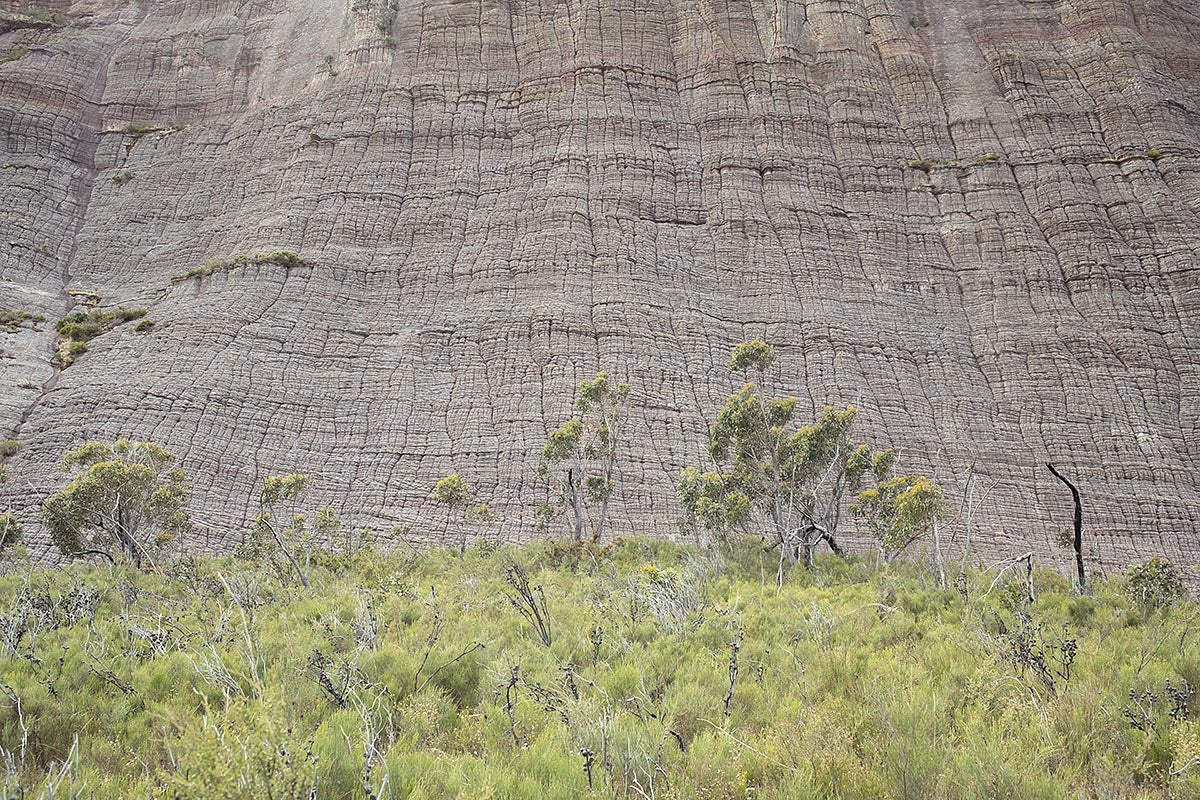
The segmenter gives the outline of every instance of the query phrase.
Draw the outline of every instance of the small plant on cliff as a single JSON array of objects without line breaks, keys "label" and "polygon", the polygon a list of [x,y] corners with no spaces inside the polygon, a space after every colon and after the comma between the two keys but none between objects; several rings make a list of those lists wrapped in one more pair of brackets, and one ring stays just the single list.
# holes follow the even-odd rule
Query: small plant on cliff
[{"label": "small plant on cliff", "polygon": [[75,312],[59,320],[55,326],[60,338],[55,360],[61,368],[65,368],[88,349],[88,342],[120,325],[130,321],[140,319],[146,315],[146,309],[128,309],[120,308],[110,312],[94,308],[83,311]]},{"label": "small plant on cliff", "polygon": [[24,310],[0,310],[0,330],[7,333],[17,333],[27,327],[32,330],[36,331],[40,330],[39,324],[46,321],[46,317],[41,314],[32,313]]},{"label": "small plant on cliff", "polygon": [[188,530],[189,519],[184,507],[187,499],[186,480],[182,470],[173,466],[176,456],[159,444],[122,439],[113,443],[89,442],[67,453],[62,460],[62,468],[74,476],[67,486],[47,499],[43,505],[43,514],[53,542],[62,554],[69,557],[91,554],[102,554],[110,558],[121,556],[139,565],[164,543]]},{"label": "small plant on cliff", "polygon": [[269,253],[241,254],[231,259],[210,259],[203,264],[171,277],[173,283],[179,282],[194,278],[205,277],[239,267],[248,266],[259,266],[267,264],[274,264],[289,269],[305,265],[306,261],[293,251],[285,250],[279,250]]},{"label": "small plant on cliff", "polygon": [[608,507],[615,488],[616,460],[623,430],[630,388],[628,384],[611,382],[607,372],[596,372],[592,380],[580,382],[576,408],[579,413],[550,434],[543,449],[543,460],[536,472],[550,485],[552,500],[538,509],[543,525],[557,517],[566,515],[568,531],[575,542],[584,542],[586,527],[590,526],[590,534],[593,542],[603,536],[608,522]]}]

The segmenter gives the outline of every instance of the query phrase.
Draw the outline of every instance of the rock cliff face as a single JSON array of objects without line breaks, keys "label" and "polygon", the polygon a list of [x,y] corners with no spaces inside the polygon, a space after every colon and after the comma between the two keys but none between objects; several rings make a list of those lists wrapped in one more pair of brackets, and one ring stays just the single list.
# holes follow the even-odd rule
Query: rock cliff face
[{"label": "rock cliff face", "polygon": [[[530,474],[544,435],[569,414],[576,382],[603,367],[634,385],[633,430],[614,516],[619,532],[673,533],[677,470],[702,458],[707,421],[734,384],[723,365],[734,342],[762,336],[780,348],[783,385],[812,413],[825,404],[858,403],[865,434],[896,446],[906,469],[931,473],[957,495],[970,463],[979,477],[975,545],[994,556],[1029,548],[1057,559],[1050,541],[1070,519],[1070,496],[1041,465],[1052,460],[1082,487],[1091,554],[1112,567],[1151,552],[1195,562],[1200,515],[1200,11],[1182,0],[439,0],[63,0],[12,4],[0,18],[0,308],[45,315],[0,329],[0,433],[22,440],[1,499],[34,526],[38,499],[62,482],[56,459],[83,438],[135,437],[169,445],[192,475],[199,532],[214,549],[236,542],[263,476],[296,469],[318,476],[317,495],[358,525],[440,531],[428,499],[434,479],[454,469],[467,474],[506,519],[503,536],[528,537],[542,492]],[[97,301],[102,309],[145,307],[155,326],[119,325],[63,371],[53,367],[55,318]],[[234,257],[281,249],[300,253],[301,266]],[[216,258],[228,262],[173,281]]]}]

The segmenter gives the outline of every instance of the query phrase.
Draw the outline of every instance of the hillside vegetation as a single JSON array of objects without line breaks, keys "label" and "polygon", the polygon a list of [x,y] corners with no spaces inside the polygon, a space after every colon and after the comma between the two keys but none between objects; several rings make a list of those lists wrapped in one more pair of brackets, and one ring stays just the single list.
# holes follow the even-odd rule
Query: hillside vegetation
[{"label": "hillside vegetation", "polygon": [[126,563],[16,570],[0,579],[4,797],[339,798],[645,798],[1053,798],[1200,797],[1200,655],[1198,606],[1157,593],[1153,582],[1099,581],[1082,597],[1054,573],[1035,573],[1032,594],[1023,573],[968,570],[945,591],[932,571],[916,564],[818,556],[813,566],[790,569],[777,587],[778,556],[751,539],[706,550],[633,539],[607,548],[572,543],[422,552],[321,554],[313,560],[307,588],[260,561],[184,559],[148,575]]}]

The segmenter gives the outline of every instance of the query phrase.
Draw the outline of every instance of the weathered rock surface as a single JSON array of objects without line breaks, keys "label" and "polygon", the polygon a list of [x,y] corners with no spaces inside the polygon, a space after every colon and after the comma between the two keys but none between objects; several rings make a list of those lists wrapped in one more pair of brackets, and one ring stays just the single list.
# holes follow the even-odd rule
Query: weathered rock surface
[{"label": "weathered rock surface", "polygon": [[[810,408],[853,401],[863,407],[864,432],[897,446],[906,469],[932,473],[956,495],[970,463],[990,491],[975,514],[976,545],[992,557],[1028,548],[1059,559],[1051,540],[1070,519],[1070,495],[1041,466],[1053,460],[1083,488],[1092,553],[1111,567],[1153,552],[1194,563],[1200,551],[1200,261],[1200,14],[1193,3],[1128,0],[379,0],[67,0],[9,5],[0,28],[0,308],[44,313],[51,323],[0,335],[0,433],[24,441],[1,499],[36,526],[36,503],[62,480],[55,461],[81,439],[127,436],[166,443],[194,477],[195,517],[210,547],[235,543],[264,475],[299,469],[319,476],[318,494],[358,525],[440,531],[427,498],[434,479],[453,469],[466,473],[505,516],[504,536],[528,536],[542,491],[530,475],[544,434],[569,414],[575,382],[604,367],[635,386],[634,426],[616,512],[619,532],[674,532],[676,471],[702,457],[706,423],[734,383],[722,366],[734,342],[764,336],[781,349],[784,384]],[[144,334],[126,324],[101,337],[66,371],[52,369],[53,321],[87,297],[98,294],[102,308],[145,307],[158,326]],[[172,282],[206,260],[279,249],[298,251],[308,266],[252,264]]]}]

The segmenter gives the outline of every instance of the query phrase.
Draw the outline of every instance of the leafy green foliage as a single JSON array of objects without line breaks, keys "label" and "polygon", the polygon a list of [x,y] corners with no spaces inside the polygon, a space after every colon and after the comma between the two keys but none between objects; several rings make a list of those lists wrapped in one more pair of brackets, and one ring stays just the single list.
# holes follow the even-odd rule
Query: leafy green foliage
[{"label": "leafy green foliage", "polygon": [[1151,611],[1169,605],[1186,594],[1181,574],[1173,564],[1165,559],[1157,556],[1144,563],[1131,566],[1125,571],[1126,591],[1135,604],[1145,610]]},{"label": "leafy green foliage", "polygon": [[751,370],[762,372],[769,368],[775,361],[775,349],[762,340],[750,340],[737,345],[732,352],[729,364],[730,371],[743,372]]},{"label": "leafy green foliage", "polygon": [[[796,397],[765,397],[756,381],[747,382],[728,400],[711,427],[708,454],[717,468],[706,472],[690,466],[681,473],[676,490],[690,523],[722,535],[749,524],[756,511],[769,521],[782,558],[794,563],[801,552],[809,563],[815,546],[825,540],[836,552],[843,494],[856,491],[875,466],[889,471],[893,457],[889,451],[874,453],[867,445],[854,442],[850,433],[858,410],[826,407],[816,422],[794,429],[797,404]],[[774,360],[774,350],[756,339],[734,348],[729,367],[735,371],[757,370],[760,379]]]},{"label": "leafy green foliage", "polygon": [[452,473],[438,481],[433,492],[433,499],[436,504],[455,509],[468,504],[474,496],[474,491],[467,480],[457,473]]},{"label": "leafy green foliage", "polygon": [[885,552],[892,557],[929,532],[936,523],[946,515],[948,509],[941,489],[925,476],[902,475],[884,479],[874,488],[862,491],[850,511],[854,516],[865,521],[870,532],[880,543]]},{"label": "leafy green foliage", "polygon": [[[861,495],[855,509],[887,547],[899,549],[922,533],[945,511],[941,491],[930,480],[913,476],[890,477],[895,464],[894,450],[876,450],[854,440],[852,432],[858,409],[826,407],[815,422],[794,429],[797,405],[796,397],[766,397],[756,381],[749,381],[729,398],[710,429],[708,453],[717,469],[705,471],[689,466],[682,471],[675,487],[686,514],[685,523],[723,535],[750,524],[756,512],[769,521],[782,559],[794,563],[801,553],[810,564],[815,546],[823,541],[840,553],[837,538],[845,495],[857,492],[872,477],[879,486]],[[736,346],[729,362],[732,371],[758,371],[760,381],[775,359],[774,350],[764,342],[756,339]]]},{"label": "leafy green foliage", "polygon": [[[1138,615],[1120,583],[1096,582],[1089,597],[1076,597],[1064,579],[1037,572],[1037,601],[1014,604],[1006,591],[986,592],[995,574],[967,572],[967,595],[940,590],[914,563],[876,572],[867,561],[818,558],[814,570],[792,572],[780,588],[761,580],[775,558],[748,541],[716,553],[657,541],[624,541],[564,569],[545,566],[549,543],[511,549],[380,554],[364,550],[348,561],[313,566],[311,591],[236,560],[189,559],[147,575],[127,567],[75,564],[64,570],[19,570],[0,576],[0,756],[5,797],[48,797],[47,783],[59,780],[53,797],[306,798],[672,798],[1190,798],[1200,793],[1200,650],[1193,601],[1180,599],[1171,614]],[[529,595],[554,623],[546,641],[513,599]],[[590,792],[582,749],[594,754]],[[529,574],[509,573],[514,560]]]},{"label": "leafy green foliage", "polygon": [[14,439],[5,439],[0,441],[0,458],[7,458],[19,451],[23,444],[19,441]]},{"label": "leafy green foliage", "polygon": [[120,555],[139,564],[173,537],[189,530],[190,522],[184,507],[187,499],[186,480],[182,470],[172,466],[175,456],[159,444],[121,439],[113,443],[89,442],[67,453],[62,460],[62,468],[73,475],[67,486],[49,497],[43,504],[43,515],[52,540],[62,554],[71,557],[83,551],[99,550],[112,557]]},{"label": "leafy green foliage", "polygon": [[120,308],[110,312],[94,308],[72,313],[56,322],[56,330],[60,337],[59,344],[56,355],[56,361],[60,367],[67,368],[78,356],[87,351],[87,342],[129,321],[140,319],[146,315],[146,309],[128,309]]},{"label": "leafy green foliage", "polygon": [[290,269],[306,265],[306,261],[293,251],[285,250],[278,250],[271,253],[241,254],[231,259],[215,259],[207,261],[203,265],[192,268],[183,273],[171,276],[171,281],[175,283],[195,278],[207,277],[216,273],[246,266],[259,266],[272,264]]},{"label": "leafy green foliage", "polygon": [[586,528],[590,527],[593,542],[603,536],[607,526],[609,502],[615,489],[616,462],[630,389],[628,384],[611,382],[607,373],[602,371],[579,384],[576,409],[579,413],[550,434],[542,452],[543,460],[536,473],[548,482],[552,499],[540,508],[538,513],[543,525],[564,514],[567,518],[568,531],[574,541],[584,541]]}]

